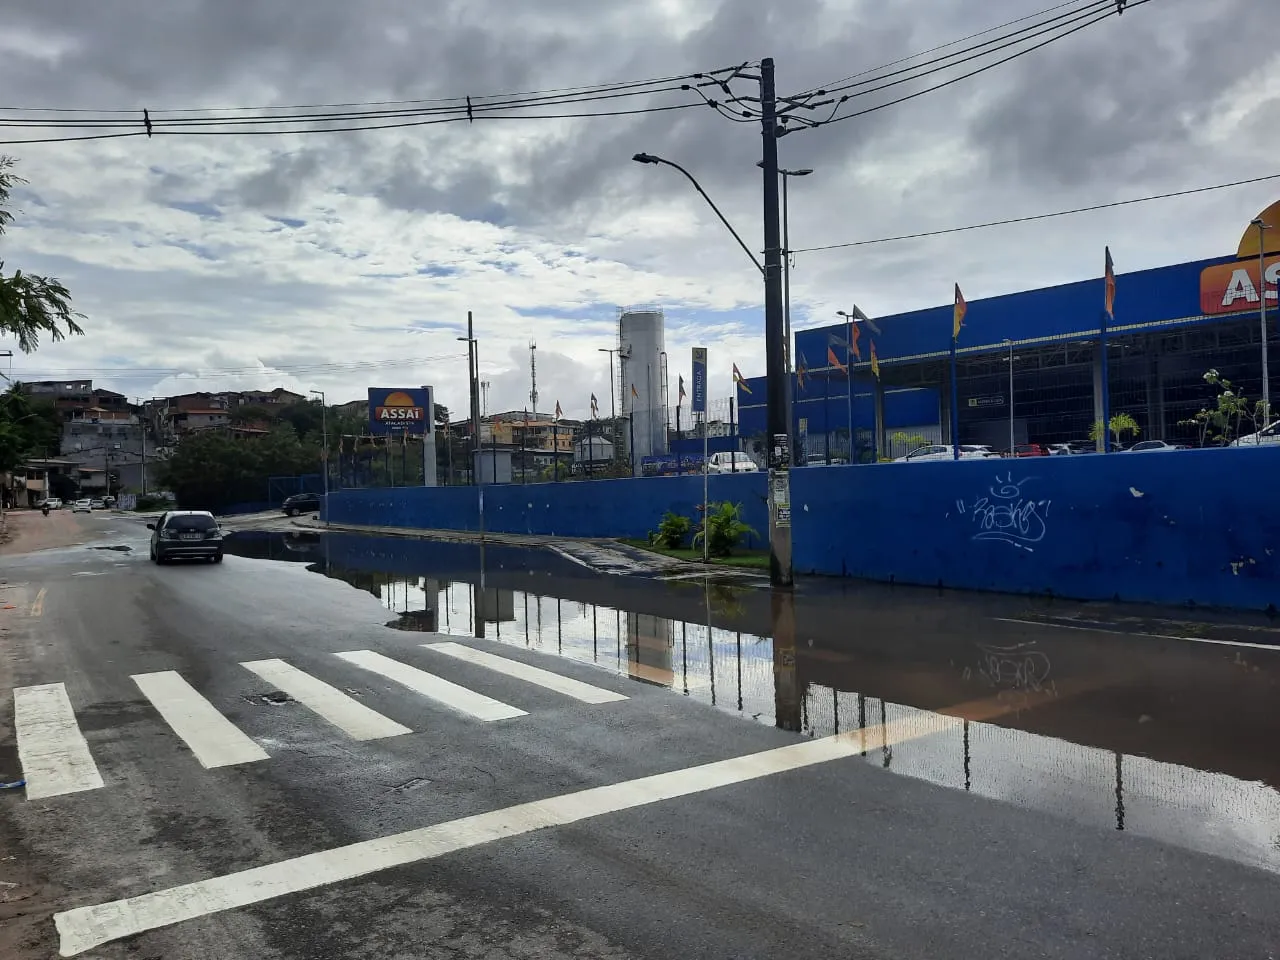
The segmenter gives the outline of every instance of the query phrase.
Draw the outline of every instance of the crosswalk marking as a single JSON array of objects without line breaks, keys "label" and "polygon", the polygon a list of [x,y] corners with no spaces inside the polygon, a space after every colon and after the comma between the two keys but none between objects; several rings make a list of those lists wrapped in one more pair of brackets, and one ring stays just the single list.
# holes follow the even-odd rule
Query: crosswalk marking
[{"label": "crosswalk marking", "polygon": [[204,767],[211,768],[268,759],[268,754],[220,713],[175,671],[163,671],[149,674],[134,675],[132,679],[173,730],[188,746]]},{"label": "crosswalk marking", "polygon": [[14,722],[19,756],[26,782],[26,797],[30,800],[101,788],[104,784],[77,722],[64,683],[14,688],[15,718]]},{"label": "crosswalk marking", "polygon": [[435,700],[459,712],[483,721],[493,721],[527,715],[525,711],[475,692],[427,672],[368,650],[336,653],[341,659],[395,681],[427,697]]},{"label": "crosswalk marking", "polygon": [[628,699],[625,695],[601,688],[536,667],[453,642],[440,642],[422,645],[427,649],[507,675],[557,692],[586,703],[595,704],[620,701]]},{"label": "crosswalk marking", "polygon": [[371,740],[412,733],[410,729],[373,710],[332,686],[294,667],[281,659],[270,659],[240,664],[264,680],[286,693],[353,738],[359,740]]}]

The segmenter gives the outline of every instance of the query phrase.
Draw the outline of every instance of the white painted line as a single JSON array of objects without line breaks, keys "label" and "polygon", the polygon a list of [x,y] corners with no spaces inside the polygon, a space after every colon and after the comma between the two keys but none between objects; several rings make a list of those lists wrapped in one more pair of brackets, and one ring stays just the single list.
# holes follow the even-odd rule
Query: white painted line
[{"label": "white painted line", "polygon": [[749,781],[860,754],[863,746],[856,731],[736,758],[571,793],[307,855],[223,876],[144,894],[137,897],[56,913],[53,919],[60,934],[60,953],[64,958],[142,932],[434,858],[501,839]]},{"label": "white painted line", "polygon": [[523,716],[526,712],[453,683],[435,675],[372,651],[362,650],[336,653],[339,658],[393,680],[424,696],[437,701],[459,712],[483,721],[493,721]]},{"label": "white painted line", "polygon": [[174,670],[132,676],[133,680],[174,731],[188,746],[202,765],[210,768],[268,759],[268,754],[222,715]]},{"label": "white painted line", "polygon": [[15,709],[14,724],[19,757],[26,783],[26,798],[32,800],[101,788],[105,786],[79,727],[64,683],[16,687],[13,692]]},{"label": "white painted line", "polygon": [[422,645],[427,649],[513,677],[563,694],[586,703],[595,704],[620,701],[628,699],[625,695],[601,688],[539,668],[453,642],[441,642]]},{"label": "white painted line", "polygon": [[270,684],[286,693],[353,738],[359,740],[371,740],[412,733],[410,729],[369,708],[345,693],[279,659],[269,659],[240,664]]},{"label": "white painted line", "polygon": [[1129,637],[1170,640],[1267,650],[1280,652],[1280,643],[1270,644],[1209,638],[1155,634],[1135,631],[1126,631],[1086,625],[1067,624],[1012,618],[998,618],[991,618],[998,622],[1090,632]]}]

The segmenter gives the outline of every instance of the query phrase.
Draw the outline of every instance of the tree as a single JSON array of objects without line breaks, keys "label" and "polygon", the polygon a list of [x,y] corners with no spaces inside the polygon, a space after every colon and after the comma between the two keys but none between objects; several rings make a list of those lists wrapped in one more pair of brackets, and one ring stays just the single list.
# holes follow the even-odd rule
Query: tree
[{"label": "tree", "polygon": [[1200,445],[1213,444],[1226,445],[1241,434],[1242,427],[1247,424],[1257,429],[1258,419],[1264,414],[1262,402],[1252,403],[1215,369],[1210,369],[1203,374],[1203,381],[1218,389],[1214,407],[1201,409],[1191,418],[1179,423],[1197,428]]},{"label": "tree", "polygon": [[[53,341],[59,341],[70,335],[82,335],[83,331],[78,322],[84,316],[71,310],[69,290],[56,279],[24,273],[20,269],[7,278],[4,274],[4,261],[0,259],[0,332],[13,336],[24,353],[31,353],[37,349],[41,334],[48,334]],[[12,157],[0,156],[0,236],[15,217],[8,208],[12,187],[25,182],[12,171],[15,161]]]},{"label": "tree", "polygon": [[[1141,430],[1135,419],[1129,414],[1125,412],[1120,412],[1111,416],[1109,424],[1111,434],[1117,444],[1126,433],[1136,437],[1140,435]],[[1101,438],[1105,429],[1102,421],[1096,421],[1090,428],[1089,439],[1095,442]]]}]

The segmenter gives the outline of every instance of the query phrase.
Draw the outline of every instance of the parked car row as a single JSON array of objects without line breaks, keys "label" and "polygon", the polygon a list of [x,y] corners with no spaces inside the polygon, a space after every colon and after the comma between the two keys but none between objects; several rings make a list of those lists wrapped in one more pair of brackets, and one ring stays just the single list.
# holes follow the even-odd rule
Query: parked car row
[{"label": "parked car row", "polygon": [[[895,458],[894,462],[917,462],[997,458],[1008,457],[1008,450],[996,451],[990,445],[972,444],[959,445],[959,457],[954,457],[952,445],[938,444],[926,444],[903,456]],[[1017,458],[1090,454],[1096,452],[1096,444],[1090,441],[1047,444],[1027,443],[1014,445],[1013,456]],[[1113,446],[1114,453],[1147,453],[1168,452],[1189,449],[1188,445],[1159,440],[1144,440],[1125,446]],[[1280,429],[1276,429],[1277,440],[1272,442],[1280,442]],[[1241,445],[1239,440],[1233,446]]]},{"label": "parked car row", "polygon": [[[89,512],[93,510],[99,510],[108,509],[114,506],[115,498],[110,497],[106,498],[80,498],[69,503],[73,512]],[[67,505],[61,498],[51,497],[39,502],[38,507],[42,508],[47,506],[49,510],[58,510]]]}]

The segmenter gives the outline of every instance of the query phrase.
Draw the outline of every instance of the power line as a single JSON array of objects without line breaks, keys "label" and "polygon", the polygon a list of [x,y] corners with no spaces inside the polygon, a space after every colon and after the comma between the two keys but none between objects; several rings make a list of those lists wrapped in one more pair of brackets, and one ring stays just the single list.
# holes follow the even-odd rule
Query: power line
[{"label": "power line", "polygon": [[906,56],[875,67],[870,68],[829,83],[810,88],[794,97],[799,98],[854,80],[927,55],[1027,21],[1078,3],[1080,0],[1067,0],[1067,1],[974,33]]},{"label": "power line", "polygon": [[[841,116],[832,115],[825,120],[815,121],[801,118],[805,125],[804,129],[814,129],[829,124],[867,115],[917,98],[970,78],[1033,52],[1111,17],[1119,15],[1114,9],[1094,16],[1086,21],[1054,35],[1031,46],[970,71],[923,89],[886,102]],[[1151,0],[1138,0],[1129,6],[1137,6]],[[788,129],[787,133],[797,132]]]},{"label": "power line", "polygon": [[927,238],[1007,225],[1013,225],[1165,199],[1175,198],[1280,179],[1280,173],[1213,185],[1092,205],[1048,213],[1031,215],[937,230],[864,240],[823,245],[793,250],[795,254],[826,251],[898,241]]}]

